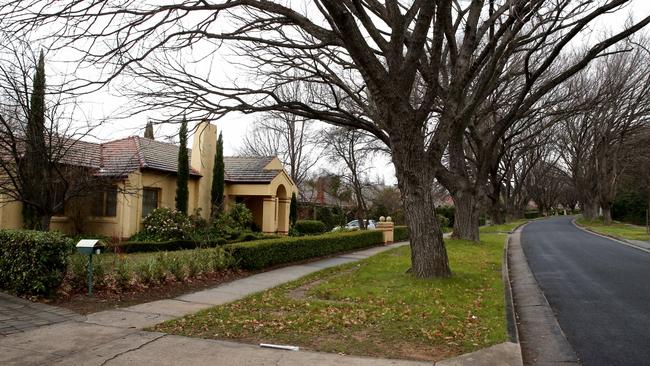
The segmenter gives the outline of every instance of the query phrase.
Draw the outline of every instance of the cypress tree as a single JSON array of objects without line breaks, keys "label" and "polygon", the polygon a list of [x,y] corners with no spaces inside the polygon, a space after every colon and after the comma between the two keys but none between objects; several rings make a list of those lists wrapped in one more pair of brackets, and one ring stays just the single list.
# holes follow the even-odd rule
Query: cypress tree
[{"label": "cypress tree", "polygon": [[176,195],[176,209],[186,215],[188,211],[188,201],[189,193],[188,189],[189,173],[188,153],[187,144],[187,120],[183,117],[179,133],[180,145],[178,155],[178,163]]},{"label": "cypress tree", "polygon": [[297,218],[298,214],[297,209],[297,198],[295,192],[292,192],[292,195],[290,204],[290,208],[289,217],[291,226],[295,225]]},{"label": "cypress tree", "polygon": [[[48,185],[46,172],[48,159],[45,138],[45,84],[44,56],[41,50],[33,82],[33,89],[31,97],[25,136],[25,155],[23,161],[23,193],[27,201],[42,203],[48,199],[47,194]],[[49,217],[41,213],[32,205],[24,204],[22,212],[24,226],[30,229],[45,230],[49,229]]]},{"label": "cypress tree", "polygon": [[224,181],[225,169],[223,155],[223,142],[222,135],[220,132],[217,142],[213,172],[211,193],[212,205],[212,216],[215,217],[222,211],[223,207]]}]

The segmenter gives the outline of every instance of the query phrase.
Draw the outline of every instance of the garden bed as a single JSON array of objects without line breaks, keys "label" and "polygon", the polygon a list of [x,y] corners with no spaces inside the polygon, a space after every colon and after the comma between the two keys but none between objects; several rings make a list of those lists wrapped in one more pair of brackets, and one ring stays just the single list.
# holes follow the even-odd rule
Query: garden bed
[{"label": "garden bed", "polygon": [[[270,256],[269,252],[286,251],[294,252],[293,257],[302,259],[292,261],[278,260],[262,268],[255,268],[251,271],[240,269],[235,260],[229,253],[228,247],[197,249],[166,252],[154,252],[119,254],[107,253],[95,256],[93,261],[95,270],[94,284],[94,297],[88,297],[86,283],[86,256],[75,254],[70,257],[69,269],[63,283],[53,298],[44,298],[40,300],[84,314],[169,298],[211,287],[259,272],[290,265],[312,262],[358,250],[358,246],[365,248],[382,244],[368,238],[378,237],[379,232],[369,233],[354,232],[270,241],[268,243],[276,243],[275,249],[268,247],[267,240],[246,243],[256,249],[262,242],[264,246],[250,255],[256,256]],[[295,252],[306,245],[315,246],[314,249],[296,257]],[[333,245],[342,240],[350,245]],[[324,241],[330,242],[330,245],[322,245]],[[284,255],[285,260],[292,257]]]},{"label": "garden bed", "polygon": [[181,295],[214,287],[249,275],[249,272],[238,270],[226,270],[224,271],[211,273],[195,278],[182,281],[169,280],[164,283],[143,287],[134,287],[125,291],[118,291],[103,287],[95,289],[93,297],[87,296],[86,288],[68,289],[60,289],[54,299],[41,299],[42,302],[65,308],[84,315],[96,312],[130,306],[153,301],[177,297]]},{"label": "garden bed", "polygon": [[[212,308],[193,315],[158,325],[153,330],[186,336],[234,340],[253,343],[273,343],[297,345],[311,350],[369,356],[434,361],[487,347],[507,340],[503,285],[501,277],[501,264],[503,245],[506,234],[484,232],[481,244],[457,240],[447,240],[448,250],[454,276],[448,279],[419,280],[406,273],[410,262],[410,249],[406,246],[377,255],[362,261],[321,271],[301,279],[229,304]],[[512,225],[499,230],[508,230],[516,225]]]}]

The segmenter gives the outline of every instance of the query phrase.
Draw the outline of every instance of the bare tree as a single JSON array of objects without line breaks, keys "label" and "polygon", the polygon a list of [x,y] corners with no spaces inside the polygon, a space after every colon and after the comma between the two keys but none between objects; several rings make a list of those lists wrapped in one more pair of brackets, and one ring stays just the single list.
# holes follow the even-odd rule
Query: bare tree
[{"label": "bare tree", "polygon": [[365,221],[368,213],[367,200],[365,196],[365,189],[368,185],[367,173],[370,167],[370,161],[377,150],[375,145],[377,144],[376,140],[371,136],[357,130],[344,128],[330,128],[324,132],[324,140],[326,144],[325,152],[328,156],[331,163],[342,166],[339,176],[343,178],[344,182],[351,187],[354,194],[354,198],[356,202],[356,216],[359,221],[359,225],[361,229],[366,229],[366,225]]},{"label": "bare tree", "polygon": [[68,117],[74,110],[74,101],[68,99],[54,86],[46,87],[44,54],[37,57],[28,42],[7,37],[0,51],[0,196],[0,203],[18,202],[22,203],[24,225],[29,229],[48,230],[52,216],[63,211],[66,204],[77,198],[85,197],[101,188],[102,179],[95,177],[96,163],[83,150],[88,146],[80,140],[91,130],[87,125],[74,129]]},{"label": "bare tree", "polygon": [[582,73],[575,86],[581,91],[582,99],[576,98],[575,103],[584,105],[574,115],[563,123],[564,159],[570,168],[576,191],[580,193],[585,216],[591,219],[596,218],[600,207],[605,224],[611,223],[611,208],[616,195],[618,181],[626,162],[638,153],[638,147],[630,143],[636,134],[642,132],[650,120],[650,61],[643,49],[637,47],[635,51],[622,53],[633,45],[629,44],[618,47],[620,53],[612,54],[600,59]]},{"label": "bare tree", "polygon": [[[298,186],[308,177],[310,171],[317,163],[317,157],[318,135],[314,130],[311,123],[304,118],[289,112],[275,111],[269,111],[262,114],[261,118],[256,121],[252,130],[247,133],[242,142],[243,146],[239,150],[239,155],[252,156],[278,156],[284,165],[289,167],[289,175]],[[309,92],[296,83],[281,87],[281,91],[277,93],[286,99],[295,99],[306,98]]]},{"label": "bare tree", "polygon": [[[90,86],[106,84],[128,71],[149,82],[137,95],[146,109],[178,108],[176,115],[193,112],[193,119],[216,118],[232,111],[249,113],[273,110],[367,132],[385,144],[391,152],[411,236],[413,274],[419,277],[450,276],[451,272],[440,226],[433,214],[435,206],[431,188],[436,176],[454,179],[455,172],[443,165],[443,157],[448,147],[455,149],[465,130],[482,112],[485,100],[499,86],[506,66],[518,62],[518,85],[507,110],[489,127],[498,136],[554,88],[571,77],[612,45],[648,25],[650,16],[596,43],[561,67],[556,67],[567,46],[601,16],[621,9],[629,0],[594,1],[590,0],[414,1],[410,2],[386,1],[316,0],[311,7],[264,0],[211,1],[197,0],[156,5],[143,1],[72,0],[67,2],[33,1],[28,8],[16,1],[8,1],[0,9],[3,24],[16,32],[53,27],[60,45],[72,45],[85,51],[82,62],[101,65],[110,72],[104,79],[91,81]],[[210,66],[204,74],[188,58],[188,49],[214,51],[229,45],[241,66],[250,69],[253,77],[242,85],[237,79],[227,86],[211,77]],[[310,101],[283,99],[277,92],[279,86],[299,82],[315,91]],[[197,58],[206,59],[205,51]]]}]

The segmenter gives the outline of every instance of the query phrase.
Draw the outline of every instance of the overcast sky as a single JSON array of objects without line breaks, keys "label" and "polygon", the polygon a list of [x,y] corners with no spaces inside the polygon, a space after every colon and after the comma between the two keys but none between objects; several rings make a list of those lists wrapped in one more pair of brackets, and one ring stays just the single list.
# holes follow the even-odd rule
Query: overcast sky
[{"label": "overcast sky", "polygon": [[[84,116],[80,119],[95,121],[109,117],[109,121],[104,123],[94,131],[94,140],[105,140],[119,138],[134,135],[141,135],[148,117],[155,117],[143,114],[124,119],[110,120],[110,118],[122,111],[128,100],[117,96],[116,90],[112,87],[82,98],[80,113]],[[225,155],[234,155],[241,144],[241,139],[250,128],[253,121],[262,116],[231,114],[216,122],[218,129],[223,132]],[[594,35],[603,31],[620,29],[630,15],[637,20],[650,14],[650,0],[635,0],[624,11],[604,17],[597,23],[593,25]],[[387,158],[378,158],[373,162],[374,167],[370,177],[382,176],[388,185],[396,182],[392,165]],[[48,65],[48,72],[63,74],[67,72],[64,54],[59,52]],[[219,60],[216,64],[226,79],[231,80],[238,76],[239,70],[225,59]],[[176,133],[179,126],[173,125],[163,125],[155,127],[155,135],[162,140]],[[327,168],[328,163],[323,159],[321,168]]]}]

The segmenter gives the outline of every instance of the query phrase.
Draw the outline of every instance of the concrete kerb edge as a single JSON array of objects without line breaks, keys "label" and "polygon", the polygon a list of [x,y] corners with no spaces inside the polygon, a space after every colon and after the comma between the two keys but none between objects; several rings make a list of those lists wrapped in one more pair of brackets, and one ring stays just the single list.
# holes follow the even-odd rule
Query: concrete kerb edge
[{"label": "concrete kerb edge", "polygon": [[509,259],[508,250],[513,233],[525,226],[528,222],[519,225],[512,230],[505,240],[503,252],[502,267],[502,277],[504,284],[505,307],[507,324],[507,329],[510,342],[515,343],[519,345],[519,334],[517,326],[516,315],[514,305],[514,300],[510,276]]},{"label": "concrete kerb edge", "polygon": [[605,234],[599,233],[588,228],[582,226],[577,223],[577,218],[572,218],[571,222],[575,227],[581,230],[590,234],[614,241],[618,243],[650,254],[650,250],[636,245],[627,241],[627,240],[617,237]]},{"label": "concrete kerb edge", "polygon": [[[532,275],[539,293],[543,299],[546,306],[551,309],[551,313],[555,319],[555,322],[559,331],[560,335],[573,353],[578,361],[577,364],[579,364],[579,360],[575,351],[572,346],[569,342],[564,331],[559,324],[555,315],[544,293],[539,286],[539,282],[530,268],[528,264],[528,260],[523,252],[523,247],[522,249],[523,263],[528,269],[528,270]],[[537,218],[522,224],[515,228],[511,233],[508,238],[508,246],[510,246],[512,242],[512,235],[518,232],[522,232],[523,227],[530,223],[532,221],[536,221],[542,218]],[[561,363],[572,364],[576,364],[576,362],[568,361],[570,362],[562,361],[558,361]],[[521,352],[522,360],[523,365],[523,351]],[[516,311],[514,314],[516,318]],[[518,330],[516,334],[519,334]]]}]

